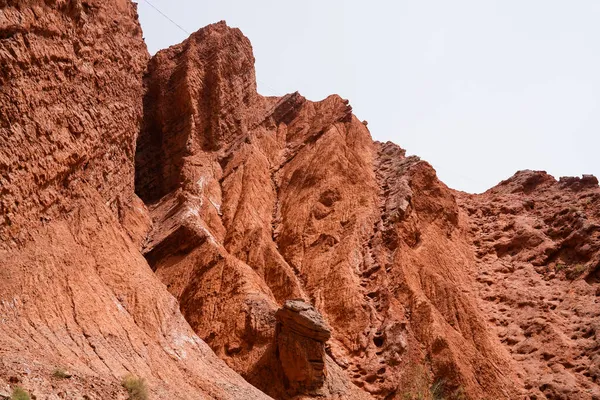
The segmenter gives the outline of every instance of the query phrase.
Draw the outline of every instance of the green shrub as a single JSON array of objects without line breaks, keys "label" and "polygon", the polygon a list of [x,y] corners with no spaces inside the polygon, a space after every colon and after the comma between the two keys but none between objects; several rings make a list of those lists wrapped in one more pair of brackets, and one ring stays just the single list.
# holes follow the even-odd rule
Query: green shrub
[{"label": "green shrub", "polygon": [[29,395],[25,390],[20,387],[15,387],[13,390],[10,400],[30,400],[30,396]]},{"label": "green shrub", "polygon": [[124,378],[122,382],[122,386],[127,390],[129,396],[129,400],[149,400],[148,390],[144,379],[136,377],[132,375],[129,375]]},{"label": "green shrub", "polygon": [[68,379],[72,377],[72,375],[62,368],[58,368],[54,370],[52,376],[58,379]]},{"label": "green shrub", "polygon": [[439,379],[434,382],[430,388],[431,398],[434,400],[443,400],[444,398],[444,393],[445,383],[443,379]]},{"label": "green shrub", "polygon": [[586,266],[581,264],[577,264],[572,268],[567,271],[566,274],[567,279],[571,280],[575,280],[577,278],[584,272],[588,269],[587,268]]}]

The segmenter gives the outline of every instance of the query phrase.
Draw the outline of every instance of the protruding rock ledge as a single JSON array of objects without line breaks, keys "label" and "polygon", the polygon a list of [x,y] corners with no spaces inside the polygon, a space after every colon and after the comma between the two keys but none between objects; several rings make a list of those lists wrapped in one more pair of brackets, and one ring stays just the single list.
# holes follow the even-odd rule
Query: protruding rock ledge
[{"label": "protruding rock ledge", "polygon": [[575,191],[579,191],[586,188],[590,188],[597,187],[599,183],[598,178],[593,175],[588,174],[584,174],[581,178],[577,177],[562,177],[559,179],[559,183],[562,187],[566,187],[571,189]]},{"label": "protruding rock ledge", "polygon": [[276,315],[277,323],[276,332],[277,354],[286,378],[288,387],[296,393],[311,393],[322,387],[325,381],[327,373],[325,366],[325,343],[331,336],[331,330],[317,310],[312,306],[301,300],[288,300],[282,308],[277,311]]}]

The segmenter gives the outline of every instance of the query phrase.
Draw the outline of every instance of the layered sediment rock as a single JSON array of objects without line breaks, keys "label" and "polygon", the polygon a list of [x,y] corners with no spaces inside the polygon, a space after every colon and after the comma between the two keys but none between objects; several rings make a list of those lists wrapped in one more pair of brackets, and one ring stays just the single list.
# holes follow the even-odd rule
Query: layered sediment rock
[{"label": "layered sediment rock", "polygon": [[277,345],[277,354],[289,386],[295,391],[301,393],[317,393],[324,383],[327,375],[325,364],[325,344],[331,336],[330,329],[317,311],[313,307],[301,300],[289,300],[276,312],[277,326],[275,337]]},{"label": "layered sediment rock", "polygon": [[[246,36],[222,22],[199,30],[183,43],[158,53],[149,63],[133,5],[125,0],[0,1],[0,316],[0,390],[17,383],[40,396],[68,396],[108,399],[126,396],[119,380],[128,373],[146,378],[153,398],[267,399],[399,399],[441,397],[450,399],[599,398],[598,296],[600,292],[600,190],[595,176],[556,179],[542,172],[523,171],[480,196],[447,189],[430,165],[393,144],[373,142],[365,123],[355,118],[348,101],[334,95],[315,103],[295,92],[278,98],[257,94],[252,49]],[[56,368],[67,368],[73,376],[60,382],[51,376]]]},{"label": "layered sediment rock", "polygon": [[1,129],[0,164],[2,195],[0,199],[0,235],[2,245],[25,242],[33,237],[32,222],[47,222],[71,211],[71,204],[77,197],[77,191],[70,186],[84,181],[99,194],[115,216],[123,221],[135,212],[133,186],[134,166],[131,160],[135,152],[135,137],[142,114],[141,97],[143,93],[141,77],[149,58],[133,6],[129,1],[40,1],[2,2],[0,20],[0,125]]},{"label": "layered sediment rock", "polygon": [[397,145],[374,143],[365,124],[354,117],[348,102],[335,95],[314,103],[295,93],[278,98],[260,96],[256,91],[251,44],[239,31],[219,23],[200,30],[183,43],[158,53],[151,62],[146,78],[145,119],[138,143],[136,178],[137,193],[146,201],[154,224],[144,251],[157,274],[180,301],[181,310],[194,329],[224,361],[257,387],[278,399],[294,396],[283,384],[293,372],[276,369],[275,311],[289,298],[303,299],[314,305],[333,328],[325,356],[324,393],[331,398],[402,398],[412,381],[442,382],[445,395],[492,396],[505,399],[514,396],[512,360],[494,340],[468,289],[474,258],[453,192],[437,180],[434,169],[416,157],[407,157]]}]

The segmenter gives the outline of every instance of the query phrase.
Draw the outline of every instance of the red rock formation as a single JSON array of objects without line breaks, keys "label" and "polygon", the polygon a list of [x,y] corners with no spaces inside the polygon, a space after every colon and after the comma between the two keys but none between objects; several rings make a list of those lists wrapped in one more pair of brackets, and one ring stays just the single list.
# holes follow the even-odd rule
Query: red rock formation
[{"label": "red rock formation", "polygon": [[518,364],[527,398],[576,399],[600,399],[599,371],[600,353],[600,307],[598,303],[600,292],[600,192],[597,178],[590,176],[579,178],[562,178],[558,181],[544,172],[522,171],[481,195],[460,195],[460,202],[470,223],[470,235],[477,253],[477,267],[474,271],[481,307],[488,317],[488,324]]},{"label": "red rock formation", "polygon": [[426,365],[421,380],[442,386],[445,395],[504,398],[514,397],[514,372],[509,355],[495,342],[469,290],[474,259],[453,193],[437,180],[434,169],[414,156],[407,158],[397,145],[374,143],[365,125],[352,115],[348,102],[334,95],[320,102],[311,102],[296,93],[279,98],[265,98],[256,93],[251,46],[242,33],[221,23],[200,30],[183,43],[155,55],[146,76],[145,123],[138,141],[136,192],[147,202],[154,224],[144,251],[155,271],[180,302],[181,310],[196,332],[232,367],[253,384],[277,398],[288,398],[291,392],[272,388],[287,375],[273,366],[275,311],[286,299],[301,298],[315,306],[332,327],[332,337],[326,350],[333,366],[324,384],[331,397],[358,398],[361,387],[363,396],[378,398],[404,397],[414,363]]},{"label": "red rock formation", "polygon": [[2,113],[0,117],[2,146],[0,150],[2,196],[0,202],[0,212],[3,218],[0,234],[4,245],[14,240],[20,243],[33,238],[27,227],[33,221],[48,221],[67,212],[74,194],[68,185],[83,180],[98,192],[113,213],[123,220],[133,202],[132,182],[134,170],[130,161],[135,151],[134,137],[142,111],[140,99],[142,88],[139,75],[144,71],[148,56],[132,5],[127,1],[114,1],[106,5],[97,1],[32,1],[2,1],[0,71]]},{"label": "red rock formation", "polygon": [[325,343],[331,336],[330,329],[317,311],[310,305],[300,300],[289,300],[276,312],[277,326],[275,337],[277,348],[277,356],[286,378],[286,382],[294,392],[313,394],[317,395],[319,390],[324,384],[327,377],[325,347]]},{"label": "red rock formation", "polygon": [[[142,202],[134,195],[134,166],[135,140],[142,114],[142,77],[148,58],[133,4],[124,0],[74,0],[20,1],[0,1],[0,394],[10,394],[10,386],[20,385],[38,398],[120,399],[126,396],[120,382],[129,373],[146,379],[153,399],[268,399],[231,370],[195,335],[178,310],[178,304],[151,271],[139,249],[151,221]],[[56,368],[68,368],[73,377],[61,380],[52,375]]]},{"label": "red rock formation", "polygon": [[[600,190],[595,177],[555,179],[542,172],[523,171],[480,196],[455,192],[441,183],[430,165],[393,144],[373,142],[365,122],[358,121],[347,101],[335,95],[314,103],[295,93],[278,98],[257,94],[251,44],[240,31],[219,23],[203,28],[181,44],[162,51],[149,61],[132,3],[125,0],[73,0],[0,1],[0,239],[0,395],[17,383],[41,396],[71,396],[104,399],[125,397],[120,379],[129,372],[147,379],[153,398],[280,399],[397,399],[420,398],[475,399],[600,399],[600,365],[598,335],[600,268]],[[67,368],[74,376],[60,381],[51,376],[55,368]]]}]

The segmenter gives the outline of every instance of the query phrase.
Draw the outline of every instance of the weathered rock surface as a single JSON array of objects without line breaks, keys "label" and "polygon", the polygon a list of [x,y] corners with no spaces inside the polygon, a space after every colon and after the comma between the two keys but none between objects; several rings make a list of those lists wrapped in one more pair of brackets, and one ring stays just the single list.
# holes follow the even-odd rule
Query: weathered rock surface
[{"label": "weathered rock surface", "polygon": [[[354,116],[348,102],[335,95],[314,103],[297,93],[267,98],[257,93],[251,42],[240,32],[221,22],[202,29],[180,44],[148,58],[132,3],[125,0],[0,1],[0,373],[0,394],[18,383],[43,398],[126,398],[119,380],[130,373],[147,379],[153,399],[216,399],[428,399],[600,399],[600,345],[598,341],[600,278],[600,190],[595,176],[555,179],[542,172],[523,171],[480,196],[447,189],[430,165],[393,144],[374,142],[365,124]],[[55,368],[67,368],[73,376],[62,381],[51,375]]]},{"label": "weathered rock surface", "polygon": [[275,339],[277,346],[277,356],[285,375],[287,384],[297,393],[318,394],[318,390],[323,386],[327,373],[325,366],[326,362],[325,344],[332,335],[330,329],[317,311],[313,307],[301,300],[289,300],[276,312],[277,325]]},{"label": "weathered rock surface", "polygon": [[600,381],[598,366],[600,358],[600,301],[600,191],[597,178],[590,176],[579,178],[562,178],[558,181],[543,171],[522,171],[481,195],[459,195],[461,205],[470,223],[470,236],[477,253],[477,267],[474,271],[481,307],[487,316],[488,323],[518,364],[527,398],[574,399],[600,399]]},{"label": "weathered rock surface", "polygon": [[[470,290],[475,259],[453,192],[437,180],[434,169],[416,157],[405,157],[403,150],[393,144],[374,143],[365,124],[353,116],[348,102],[334,95],[320,102],[310,102],[297,93],[278,98],[260,96],[256,91],[251,44],[240,31],[219,23],[200,30],[183,43],[158,53],[151,61],[146,80],[145,116],[136,154],[136,189],[150,210],[153,226],[144,251],[154,270],[180,302],[181,310],[195,331],[223,359],[250,382],[277,399],[294,396],[284,384],[294,372],[277,369],[275,329],[276,311],[287,299],[299,298],[313,305],[333,329],[326,348],[324,394],[332,398],[403,398],[413,380],[425,381],[426,392],[435,381],[447,396],[514,398],[516,377],[510,357],[495,340]],[[424,365],[415,378],[413,365]]]},{"label": "weathered rock surface", "polygon": [[[125,0],[15,1],[0,1],[0,392],[7,393],[17,384],[39,399],[126,399],[120,380],[129,373],[146,379],[154,399],[268,399],[225,365],[193,331],[182,316],[177,303],[153,273],[139,250],[151,222],[144,205],[134,194],[134,168],[135,140],[142,114],[143,74],[148,58],[133,4]],[[53,376],[54,369],[67,368],[73,376],[65,380]]]}]

